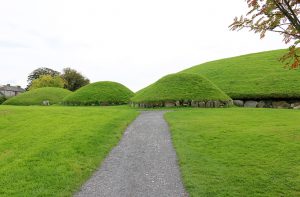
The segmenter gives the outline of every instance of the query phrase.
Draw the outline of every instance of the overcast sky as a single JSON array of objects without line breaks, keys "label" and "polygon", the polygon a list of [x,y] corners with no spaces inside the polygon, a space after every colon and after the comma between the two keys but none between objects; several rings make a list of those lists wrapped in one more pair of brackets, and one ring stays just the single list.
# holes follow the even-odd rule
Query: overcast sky
[{"label": "overcast sky", "polygon": [[81,72],[93,82],[107,80],[120,82],[136,91],[148,85],[163,76],[207,61],[244,54],[287,47],[278,34],[267,34],[267,38],[260,40],[258,35],[247,31],[235,32],[229,31],[228,26],[232,22],[234,17],[245,13],[247,9],[246,2],[242,0],[213,1],[187,0],[69,0],[2,0],[0,9],[0,84],[6,84],[21,85],[25,87],[28,74],[33,70],[39,67],[48,67],[60,71],[65,67],[71,67]]}]

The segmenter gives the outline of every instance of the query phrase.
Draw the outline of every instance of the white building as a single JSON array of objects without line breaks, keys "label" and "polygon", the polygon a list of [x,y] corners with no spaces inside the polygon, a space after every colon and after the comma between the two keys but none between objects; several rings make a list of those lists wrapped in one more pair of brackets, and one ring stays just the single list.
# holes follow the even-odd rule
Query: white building
[{"label": "white building", "polygon": [[11,97],[16,96],[21,93],[25,92],[26,91],[19,86],[12,86],[9,84],[5,85],[3,85],[1,86],[0,84],[0,95],[2,95],[6,97]]}]

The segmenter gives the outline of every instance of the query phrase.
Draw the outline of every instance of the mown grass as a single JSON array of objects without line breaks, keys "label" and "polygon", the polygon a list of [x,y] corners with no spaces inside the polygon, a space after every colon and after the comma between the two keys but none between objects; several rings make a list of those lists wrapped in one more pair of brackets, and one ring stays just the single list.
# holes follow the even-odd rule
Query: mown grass
[{"label": "mown grass", "polygon": [[34,105],[42,105],[42,102],[48,100],[51,105],[60,103],[63,99],[63,98],[71,93],[71,91],[65,89],[53,87],[46,87],[44,88],[40,88],[32,90],[11,98],[7,100],[2,104],[7,105],[19,105],[23,106]]},{"label": "mown grass", "polygon": [[181,72],[199,74],[204,75],[232,98],[237,99],[250,98],[254,99],[271,98],[300,98],[300,70],[289,70],[285,68],[283,64],[277,60],[287,51],[283,50],[276,50],[274,51],[270,51],[246,55],[209,62],[195,66]]},{"label": "mown grass", "polygon": [[58,106],[50,107],[32,107],[0,106],[0,196],[71,196],[99,165],[104,158],[117,143],[127,125],[137,116],[137,112],[126,107],[62,107]]},{"label": "mown grass", "polygon": [[129,102],[129,100],[134,94],[132,91],[123,85],[119,83],[107,81],[101,81],[103,82],[98,82],[87,85],[79,89],[73,93],[64,98],[63,103],[66,105],[110,105],[125,104]]},{"label": "mown grass", "polygon": [[150,102],[171,101],[192,100],[199,101],[203,101],[216,100],[225,101],[232,100],[228,96],[217,87],[211,82],[205,78],[196,74],[178,73],[174,74],[168,75],[162,78],[153,84],[143,89],[136,93],[136,94],[131,100],[136,103],[143,102]]},{"label": "mown grass", "polygon": [[300,111],[268,109],[247,109],[232,108],[228,109],[196,109],[180,110],[166,114],[166,118],[170,125],[173,142],[178,156],[185,187],[192,196],[265,196],[273,197],[276,196],[300,196],[300,126],[298,121],[300,117]]}]

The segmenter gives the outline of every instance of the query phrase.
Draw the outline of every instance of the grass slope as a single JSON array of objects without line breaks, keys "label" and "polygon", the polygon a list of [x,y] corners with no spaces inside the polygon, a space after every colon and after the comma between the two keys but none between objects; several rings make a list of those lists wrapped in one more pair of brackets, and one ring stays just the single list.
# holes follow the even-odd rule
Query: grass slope
[{"label": "grass slope", "polygon": [[168,75],[162,78],[153,84],[143,89],[136,93],[136,94],[131,100],[136,103],[145,102],[170,101],[192,100],[199,101],[217,100],[226,101],[230,100],[230,98],[218,88],[208,80],[200,75],[183,73],[174,74]]},{"label": "grass slope", "polygon": [[276,51],[271,51],[245,55],[238,57],[229,58],[210,62],[198,65],[183,71],[183,72],[190,73],[200,74],[205,76],[216,84],[221,89],[232,98],[236,99],[251,98],[255,99],[266,98],[300,98],[300,70],[291,70],[285,69],[283,64],[281,64],[278,60],[285,52],[285,50],[274,50]]},{"label": "grass slope", "polygon": [[83,108],[79,107],[66,107],[56,106],[47,108],[35,106],[26,107],[14,106],[0,106],[0,196],[71,196],[87,179],[109,152],[113,146],[117,144],[125,128],[136,116],[138,112],[122,107],[111,107],[99,108],[87,107]]},{"label": "grass slope", "polygon": [[60,88],[50,87],[46,87],[44,88],[40,88],[29,91],[16,96],[9,99],[2,104],[7,105],[25,105],[23,106],[30,105],[41,105],[43,101],[48,100],[49,100],[50,104],[56,104],[62,101],[64,97],[72,93],[68,90]]},{"label": "grass slope", "polygon": [[296,120],[300,118],[300,111],[265,109],[247,109],[232,108],[228,109],[217,109],[187,110],[167,113],[166,118],[171,127],[173,143],[178,156],[184,183],[191,196],[259,196],[263,197],[284,196],[300,196],[300,126]]},{"label": "grass slope", "polygon": [[68,96],[63,100],[64,104],[69,105],[100,105],[105,104],[103,105],[118,104],[125,104],[129,102],[129,100],[134,94],[133,92],[123,85],[115,82],[105,81],[101,81],[103,82],[98,82],[90,84],[79,89],[73,93]]}]

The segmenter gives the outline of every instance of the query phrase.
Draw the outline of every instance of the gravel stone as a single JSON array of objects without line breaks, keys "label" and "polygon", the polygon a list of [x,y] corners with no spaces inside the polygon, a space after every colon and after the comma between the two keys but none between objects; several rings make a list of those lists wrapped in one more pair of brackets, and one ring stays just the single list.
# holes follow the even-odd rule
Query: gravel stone
[{"label": "gravel stone", "polygon": [[182,184],[176,154],[173,148],[171,140],[168,126],[163,117],[164,112],[158,111],[150,111],[146,112],[142,112],[138,118],[127,128],[120,143],[113,149],[100,168],[82,187],[80,191],[74,196],[79,197],[94,197],[98,196],[113,197],[184,197],[188,196]]}]

